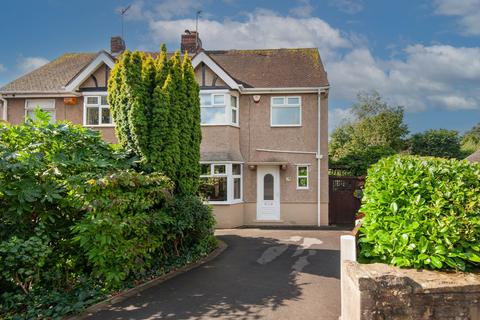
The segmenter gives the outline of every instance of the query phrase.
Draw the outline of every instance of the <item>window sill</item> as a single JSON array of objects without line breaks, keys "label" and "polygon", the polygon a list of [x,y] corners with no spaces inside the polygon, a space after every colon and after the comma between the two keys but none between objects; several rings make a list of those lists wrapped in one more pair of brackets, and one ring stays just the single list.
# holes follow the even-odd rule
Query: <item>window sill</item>
[{"label": "window sill", "polygon": [[271,123],[270,127],[275,128],[290,128],[288,127],[297,128],[302,127],[301,123],[300,125],[272,125]]},{"label": "window sill", "polygon": [[309,187],[297,187],[296,190],[303,191],[301,190],[306,191],[310,189]]},{"label": "window sill", "polygon": [[114,128],[115,126],[114,124],[110,124],[98,125],[85,125],[85,124],[82,126],[89,128]]},{"label": "window sill", "polygon": [[201,124],[201,127],[209,127],[222,126],[226,126],[239,128],[240,126],[237,124],[230,124],[227,123],[223,124]]},{"label": "window sill", "polygon": [[242,200],[236,200],[232,201],[205,201],[204,203],[208,205],[232,205],[244,203],[244,201]]}]

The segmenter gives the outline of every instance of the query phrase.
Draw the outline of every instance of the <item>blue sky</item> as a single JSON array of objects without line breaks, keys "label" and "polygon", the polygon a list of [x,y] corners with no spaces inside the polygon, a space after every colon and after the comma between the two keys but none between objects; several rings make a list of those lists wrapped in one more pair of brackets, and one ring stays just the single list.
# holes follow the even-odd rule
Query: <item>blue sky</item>
[{"label": "blue sky", "polygon": [[348,108],[353,103],[358,92],[375,89],[392,105],[403,105],[406,109],[406,120],[412,132],[433,128],[445,128],[466,131],[480,120],[480,0],[318,0],[239,1],[235,0],[84,0],[80,1],[60,0],[3,1],[0,26],[0,86],[66,52],[81,52],[108,49],[110,36],[120,34],[121,30],[118,9],[132,4],[125,21],[127,46],[131,49],[156,50],[163,41],[171,49],[178,49],[181,31],[194,27],[195,10],[202,10],[199,30],[205,49],[300,47],[318,47],[324,61],[332,87],[330,98],[330,122],[332,128],[349,117]]}]

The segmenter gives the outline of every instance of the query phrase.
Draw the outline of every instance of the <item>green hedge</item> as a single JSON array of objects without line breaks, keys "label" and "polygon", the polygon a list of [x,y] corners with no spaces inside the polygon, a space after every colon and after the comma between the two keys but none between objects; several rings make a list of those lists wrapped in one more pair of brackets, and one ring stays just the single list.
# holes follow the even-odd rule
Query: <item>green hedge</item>
[{"label": "green hedge", "polygon": [[408,156],[394,156],[380,161],[369,169],[360,211],[366,214],[360,232],[360,257],[362,261],[381,262],[403,267],[468,270],[480,266],[480,165],[456,160]]},{"label": "green hedge", "polygon": [[40,121],[29,121],[21,125],[0,125],[0,236],[0,314],[6,318],[57,318],[80,310],[111,292],[163,273],[207,254],[215,245],[213,234],[214,220],[210,209],[194,196],[177,197],[172,193],[173,183],[160,173],[143,174],[136,166],[136,159],[129,154],[113,148],[102,140],[97,132],[66,123],[51,124],[39,114]]}]

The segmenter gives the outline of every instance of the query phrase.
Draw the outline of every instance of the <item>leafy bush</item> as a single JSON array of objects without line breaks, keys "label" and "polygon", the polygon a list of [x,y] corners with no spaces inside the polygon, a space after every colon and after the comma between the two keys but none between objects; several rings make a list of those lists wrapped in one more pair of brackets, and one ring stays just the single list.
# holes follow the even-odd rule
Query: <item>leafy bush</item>
[{"label": "leafy bush", "polygon": [[468,163],[464,161],[408,156],[395,156],[381,160],[369,170],[360,211],[366,213],[360,232],[360,256],[363,261],[381,262],[403,267],[464,270],[480,266],[480,165]]},{"label": "leafy bush", "polygon": [[119,149],[115,150],[100,139],[98,133],[68,123],[50,124],[42,113],[38,113],[39,122],[29,120],[23,125],[5,125],[0,127],[0,207],[0,271],[0,314],[6,318],[58,318],[66,314],[76,312],[103,297],[112,291],[127,287],[136,281],[157,275],[205,255],[214,247],[213,228],[214,223],[211,210],[193,196],[176,198],[172,195],[173,185],[170,179],[157,172],[146,174],[138,171],[135,157]]},{"label": "leafy bush", "polygon": [[454,158],[458,159],[462,157],[461,146],[460,141],[461,143],[460,137],[458,132],[454,130],[438,129],[431,129],[424,132],[414,134],[407,142],[408,152],[413,155],[428,156],[450,158]]}]

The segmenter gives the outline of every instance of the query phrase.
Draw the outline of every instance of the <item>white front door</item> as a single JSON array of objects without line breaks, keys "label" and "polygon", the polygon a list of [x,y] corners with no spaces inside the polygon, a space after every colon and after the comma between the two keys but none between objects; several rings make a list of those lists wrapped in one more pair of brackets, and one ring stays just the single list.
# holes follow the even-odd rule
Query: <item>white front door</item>
[{"label": "white front door", "polygon": [[279,166],[257,166],[257,220],[280,220],[280,182]]}]

